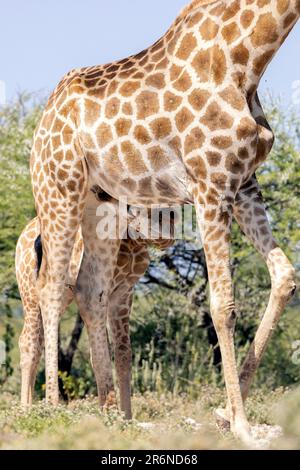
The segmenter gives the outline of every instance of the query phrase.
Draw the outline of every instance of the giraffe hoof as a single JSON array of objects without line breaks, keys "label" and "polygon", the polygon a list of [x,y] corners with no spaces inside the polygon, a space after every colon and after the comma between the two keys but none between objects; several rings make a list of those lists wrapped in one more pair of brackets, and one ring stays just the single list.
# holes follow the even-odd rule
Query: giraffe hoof
[{"label": "giraffe hoof", "polygon": [[253,448],[256,446],[255,441],[251,433],[250,427],[247,421],[242,420],[235,422],[232,426],[232,432],[235,438],[239,440],[241,442],[248,447]]},{"label": "giraffe hoof", "polygon": [[216,423],[219,429],[224,432],[229,432],[231,427],[230,424],[230,420],[227,414],[227,413],[226,409],[219,408],[214,411],[216,422]]}]

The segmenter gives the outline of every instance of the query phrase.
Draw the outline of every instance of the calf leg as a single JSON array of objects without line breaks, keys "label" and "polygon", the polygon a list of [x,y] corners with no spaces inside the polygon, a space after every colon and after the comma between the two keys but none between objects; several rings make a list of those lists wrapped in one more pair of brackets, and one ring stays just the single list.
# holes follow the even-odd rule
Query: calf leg
[{"label": "calf leg", "polygon": [[38,367],[44,344],[43,327],[41,313],[37,303],[24,308],[24,326],[19,340],[21,375],[21,404],[26,407],[32,405],[35,381]]},{"label": "calf leg", "polygon": [[120,393],[120,407],[126,419],[131,419],[132,415],[131,406],[131,373],[132,355],[129,328],[129,320],[132,302],[134,287],[149,265],[149,258],[148,251],[144,243],[138,242],[129,239],[122,241],[117,264],[113,286],[110,296],[108,314],[110,327],[113,339],[116,370]]}]

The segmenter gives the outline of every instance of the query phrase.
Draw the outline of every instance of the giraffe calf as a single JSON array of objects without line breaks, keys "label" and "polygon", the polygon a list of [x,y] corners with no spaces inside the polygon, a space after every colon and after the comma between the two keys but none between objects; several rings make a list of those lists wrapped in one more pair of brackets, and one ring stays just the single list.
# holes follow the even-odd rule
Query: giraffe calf
[{"label": "giraffe calf", "polygon": [[[146,222],[133,211],[129,211],[131,223],[128,228],[132,238],[123,239],[120,246],[117,262],[107,306],[107,316],[113,341],[116,370],[120,391],[121,409],[127,418],[131,417],[130,385],[131,381],[131,350],[129,332],[129,319],[134,287],[149,265],[148,246],[151,244],[161,249],[167,248],[173,243],[172,239],[163,238],[160,230],[157,239],[134,238],[133,235],[141,231],[141,225]],[[21,395],[21,404],[29,407],[32,403],[37,370],[44,346],[43,320],[39,304],[36,284],[43,257],[43,251],[40,233],[40,223],[37,216],[25,228],[19,238],[16,249],[16,275],[24,311],[24,325],[19,340],[21,372],[22,376]],[[78,305],[80,313],[84,320],[88,330],[91,346],[91,360],[97,379],[97,368],[102,364],[94,364],[92,343],[93,313],[86,310],[80,303],[80,289],[78,285],[78,277],[84,253],[83,241],[81,231],[77,235],[69,266],[68,283],[66,283],[64,312],[74,299]],[[117,404],[112,379],[111,364],[106,364],[107,368],[106,383],[102,384],[106,390],[105,401],[101,400],[100,391],[98,386],[100,404],[108,406]],[[83,278],[88,280],[88,273],[83,273]],[[106,327],[104,332],[106,337]]]},{"label": "giraffe calf", "polygon": [[[26,406],[32,404],[33,393],[37,370],[44,345],[43,322],[38,300],[36,284],[42,260],[42,246],[40,234],[40,225],[39,220],[36,216],[25,228],[19,238],[16,249],[16,256],[15,260],[16,274],[17,281],[23,305],[24,317],[24,324],[21,335],[19,339],[20,357],[20,362],[22,378],[21,393],[21,403]],[[73,299],[74,293],[71,286],[75,286],[81,261],[83,250],[82,234],[78,233],[74,247],[69,269],[69,281],[65,291],[65,306],[64,310],[69,306]]]}]

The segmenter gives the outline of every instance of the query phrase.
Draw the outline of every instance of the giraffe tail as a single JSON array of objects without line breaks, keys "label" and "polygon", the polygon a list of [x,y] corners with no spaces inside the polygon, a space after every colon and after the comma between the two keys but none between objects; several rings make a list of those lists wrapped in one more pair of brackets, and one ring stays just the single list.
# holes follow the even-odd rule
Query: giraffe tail
[{"label": "giraffe tail", "polygon": [[36,256],[37,264],[36,268],[37,276],[37,278],[41,267],[41,266],[43,255],[43,251],[41,235],[37,235],[39,236],[35,239],[34,246]]}]

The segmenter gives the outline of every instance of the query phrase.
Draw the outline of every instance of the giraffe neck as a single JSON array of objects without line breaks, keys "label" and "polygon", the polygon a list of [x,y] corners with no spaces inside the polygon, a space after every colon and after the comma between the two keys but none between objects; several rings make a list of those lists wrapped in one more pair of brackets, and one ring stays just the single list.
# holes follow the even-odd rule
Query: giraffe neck
[{"label": "giraffe neck", "polygon": [[289,34],[297,22],[300,16],[300,0],[255,0],[251,2],[247,0],[241,3],[248,3],[250,7],[253,5],[253,11],[255,14],[255,21],[244,41],[245,46],[249,46],[250,56],[249,65],[247,68],[248,73],[247,86],[256,88],[267,67]]},{"label": "giraffe neck", "polygon": [[261,78],[268,65],[300,17],[300,0],[193,0],[181,13],[163,38],[159,43],[164,39],[166,54],[173,64],[174,71],[182,69],[182,75],[185,69],[191,67],[197,71],[194,80],[200,82],[211,81],[218,85],[224,82],[234,82],[247,93],[251,94],[257,88]]}]

